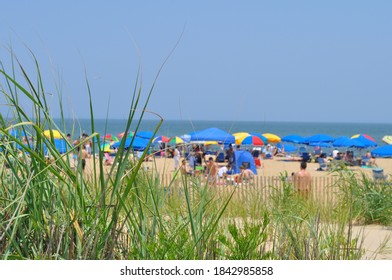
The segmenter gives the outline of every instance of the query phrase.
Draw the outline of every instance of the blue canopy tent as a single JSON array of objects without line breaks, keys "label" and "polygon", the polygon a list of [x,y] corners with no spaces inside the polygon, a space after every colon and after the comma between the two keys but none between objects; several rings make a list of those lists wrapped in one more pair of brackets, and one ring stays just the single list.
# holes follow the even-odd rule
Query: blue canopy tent
[{"label": "blue canopy tent", "polygon": [[382,146],[375,149],[371,152],[372,155],[376,157],[392,157],[392,145],[385,145],[387,146]]},{"label": "blue canopy tent", "polygon": [[[127,149],[132,145],[132,148],[137,151],[142,151],[146,149],[148,145],[149,141],[149,140],[138,137],[135,137],[131,138],[127,138],[124,145],[124,148]],[[110,147],[115,148],[119,148],[121,143],[121,141],[117,141],[119,142],[116,142]]]},{"label": "blue canopy tent", "polygon": [[235,138],[233,135],[226,132],[217,128],[210,128],[203,130],[190,133],[191,137],[191,141],[216,141],[221,142],[225,144],[234,144],[235,142]]},{"label": "blue canopy tent", "polygon": [[281,140],[285,142],[289,142],[299,144],[307,143],[305,138],[298,135],[291,134],[293,135],[288,135],[282,138]]},{"label": "blue canopy tent", "polygon": [[238,151],[234,151],[234,159],[233,166],[232,166],[234,174],[236,174],[240,173],[240,166],[243,165],[247,165],[248,169],[253,170],[251,171],[255,174],[257,174],[257,171],[253,156],[252,155],[250,152],[242,150]]}]

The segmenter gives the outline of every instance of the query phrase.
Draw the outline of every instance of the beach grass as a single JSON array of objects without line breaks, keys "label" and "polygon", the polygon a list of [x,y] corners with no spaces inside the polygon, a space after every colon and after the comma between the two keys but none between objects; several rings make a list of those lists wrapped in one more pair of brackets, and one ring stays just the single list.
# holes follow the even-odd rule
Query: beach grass
[{"label": "beach grass", "polygon": [[[38,62],[32,54],[36,67],[34,77],[29,76],[20,62],[15,57],[11,70],[0,69],[5,82],[1,86],[1,91],[8,103],[11,119],[1,116],[0,191],[0,258],[5,259],[237,259],[359,259],[364,255],[361,239],[350,230],[354,220],[361,216],[368,222],[390,223],[378,210],[380,203],[377,195],[368,196],[376,190],[381,190],[380,197],[389,193],[384,189],[368,184],[366,192],[357,193],[357,184],[366,182],[353,176],[341,182],[344,200],[331,205],[321,205],[311,199],[307,200],[297,195],[293,187],[283,175],[279,178],[284,188],[277,188],[269,201],[257,194],[243,197],[237,195],[238,187],[231,188],[228,192],[220,193],[200,179],[176,174],[169,184],[163,185],[160,174],[142,168],[143,159],[135,159],[130,149],[124,149],[125,137],[122,142],[111,167],[107,169],[102,155],[100,135],[95,132],[92,96],[87,78],[86,89],[90,102],[91,134],[85,141],[92,140],[98,144],[93,149],[94,158],[92,175],[84,174],[81,165],[71,168],[72,153],[80,156],[78,150],[83,142],[75,146],[67,141],[67,153],[61,154],[57,151],[52,133],[49,137],[44,136],[44,130],[53,129],[65,132],[64,120],[59,124],[54,121],[50,113]],[[138,130],[154,86],[148,90],[146,103],[141,104],[142,86],[138,81],[134,88],[125,133],[129,132],[132,124],[137,123]],[[22,139],[21,134],[34,138],[34,143],[26,144]],[[31,117],[23,106],[32,108]],[[159,117],[156,133],[163,119]],[[60,94],[59,107],[63,107]],[[16,72],[22,73],[21,77],[16,77]],[[51,156],[47,158],[46,149]]]}]

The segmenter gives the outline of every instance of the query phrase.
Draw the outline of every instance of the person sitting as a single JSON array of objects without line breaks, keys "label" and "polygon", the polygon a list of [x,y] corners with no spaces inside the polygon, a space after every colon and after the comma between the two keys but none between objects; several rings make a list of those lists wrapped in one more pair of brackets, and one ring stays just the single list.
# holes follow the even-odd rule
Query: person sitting
[{"label": "person sitting", "polygon": [[364,166],[368,166],[369,164],[370,159],[371,161],[371,154],[368,150],[364,156],[362,156],[362,165]]},{"label": "person sitting", "polygon": [[181,163],[180,170],[183,175],[192,175],[193,173],[193,172],[188,170],[186,164],[186,159],[183,159]]},{"label": "person sitting", "polygon": [[229,175],[228,173],[231,168],[231,165],[229,164],[226,165],[221,167],[218,171],[218,175],[219,183],[224,183],[227,179]]},{"label": "person sitting", "polygon": [[326,157],[326,155],[327,154],[323,153],[317,158],[317,162],[318,162],[320,166],[317,170],[318,171],[326,171],[328,166],[327,164],[328,164]]},{"label": "person sitting", "polygon": [[247,183],[251,182],[254,178],[255,175],[251,169],[248,169],[243,166],[240,166],[240,174],[236,176],[235,181],[237,183],[243,183],[241,182]]},{"label": "person sitting", "polygon": [[378,167],[378,165],[377,165],[375,156],[371,156],[370,160],[368,162],[368,166],[371,167]]}]

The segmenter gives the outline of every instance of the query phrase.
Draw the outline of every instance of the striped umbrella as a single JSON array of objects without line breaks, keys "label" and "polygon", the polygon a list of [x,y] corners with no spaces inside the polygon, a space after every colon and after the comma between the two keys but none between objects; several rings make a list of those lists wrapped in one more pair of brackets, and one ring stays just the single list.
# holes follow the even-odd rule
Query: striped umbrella
[{"label": "striped umbrella", "polygon": [[250,134],[246,132],[238,132],[233,134],[231,134],[235,137],[235,141],[236,145],[240,145],[243,139],[246,137],[250,136]]},{"label": "striped umbrella", "polygon": [[177,136],[172,138],[171,138],[169,142],[169,144],[173,145],[185,143],[183,142],[185,141],[181,138]]},{"label": "striped umbrella", "polygon": [[384,142],[390,145],[391,143],[392,145],[392,136],[388,135],[387,135],[383,137],[382,140]]},{"label": "striped umbrella", "polygon": [[376,147],[377,145],[376,140],[372,137],[366,134],[356,134],[351,137],[351,139],[355,139],[363,143],[367,147]]},{"label": "striped umbrella", "polygon": [[159,136],[153,139],[153,143],[160,143],[162,142],[166,143],[170,141],[170,138],[169,138],[165,136]]},{"label": "striped umbrella", "polygon": [[260,133],[250,132],[250,135],[253,135],[258,137],[265,143],[269,142],[267,141],[269,140]]},{"label": "striped umbrella", "polygon": [[276,143],[281,142],[281,138],[278,136],[274,134],[269,133],[266,133],[262,134],[262,135],[267,138],[269,143]]},{"label": "striped umbrella", "polygon": [[[134,132],[130,131],[127,136],[127,138],[132,138],[134,136]],[[123,132],[117,135],[119,139],[120,138],[123,138],[125,134],[125,132]]]},{"label": "striped umbrella", "polygon": [[263,140],[256,136],[252,135],[245,137],[241,142],[240,144],[245,145],[262,146],[266,143],[263,142]]}]

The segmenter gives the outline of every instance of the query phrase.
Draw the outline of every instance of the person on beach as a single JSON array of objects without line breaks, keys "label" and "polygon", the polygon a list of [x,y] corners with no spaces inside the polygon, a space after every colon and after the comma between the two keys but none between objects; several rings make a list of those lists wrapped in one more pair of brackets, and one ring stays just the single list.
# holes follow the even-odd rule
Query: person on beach
[{"label": "person on beach", "polygon": [[205,175],[207,176],[207,182],[211,185],[215,184],[217,176],[218,170],[217,164],[215,162],[212,157],[209,157],[208,161],[206,165]]},{"label": "person on beach", "polygon": [[79,145],[79,147],[77,147],[77,151],[78,157],[80,160],[79,162],[81,163],[82,171],[84,171],[86,166],[86,159],[90,157],[90,155],[87,151],[85,145],[83,145],[81,150]]},{"label": "person on beach", "polygon": [[175,148],[173,152],[174,166],[174,171],[178,169],[179,165],[180,155],[181,155],[179,150],[177,145],[176,147],[175,145]]},{"label": "person on beach", "polygon": [[235,178],[235,182],[237,183],[241,183],[243,182],[247,183],[252,182],[253,179],[255,175],[251,169],[247,168],[246,169],[243,165],[241,166],[240,167],[240,174]]},{"label": "person on beach", "polygon": [[186,164],[187,164],[186,159],[183,159],[181,163],[180,170],[183,175],[192,175],[193,173],[192,171],[188,171]]},{"label": "person on beach", "polygon": [[232,143],[231,145],[230,143],[229,148],[226,153],[226,158],[230,165],[231,164],[234,162],[234,149]]},{"label": "person on beach", "polygon": [[299,195],[307,199],[309,198],[309,194],[311,189],[311,181],[312,179],[310,174],[306,169],[308,164],[304,161],[302,161],[300,165],[300,169],[294,176],[294,185]]},{"label": "person on beach", "polygon": [[368,166],[373,167],[378,167],[378,165],[377,165],[375,156],[371,156],[370,160],[368,162]]}]

